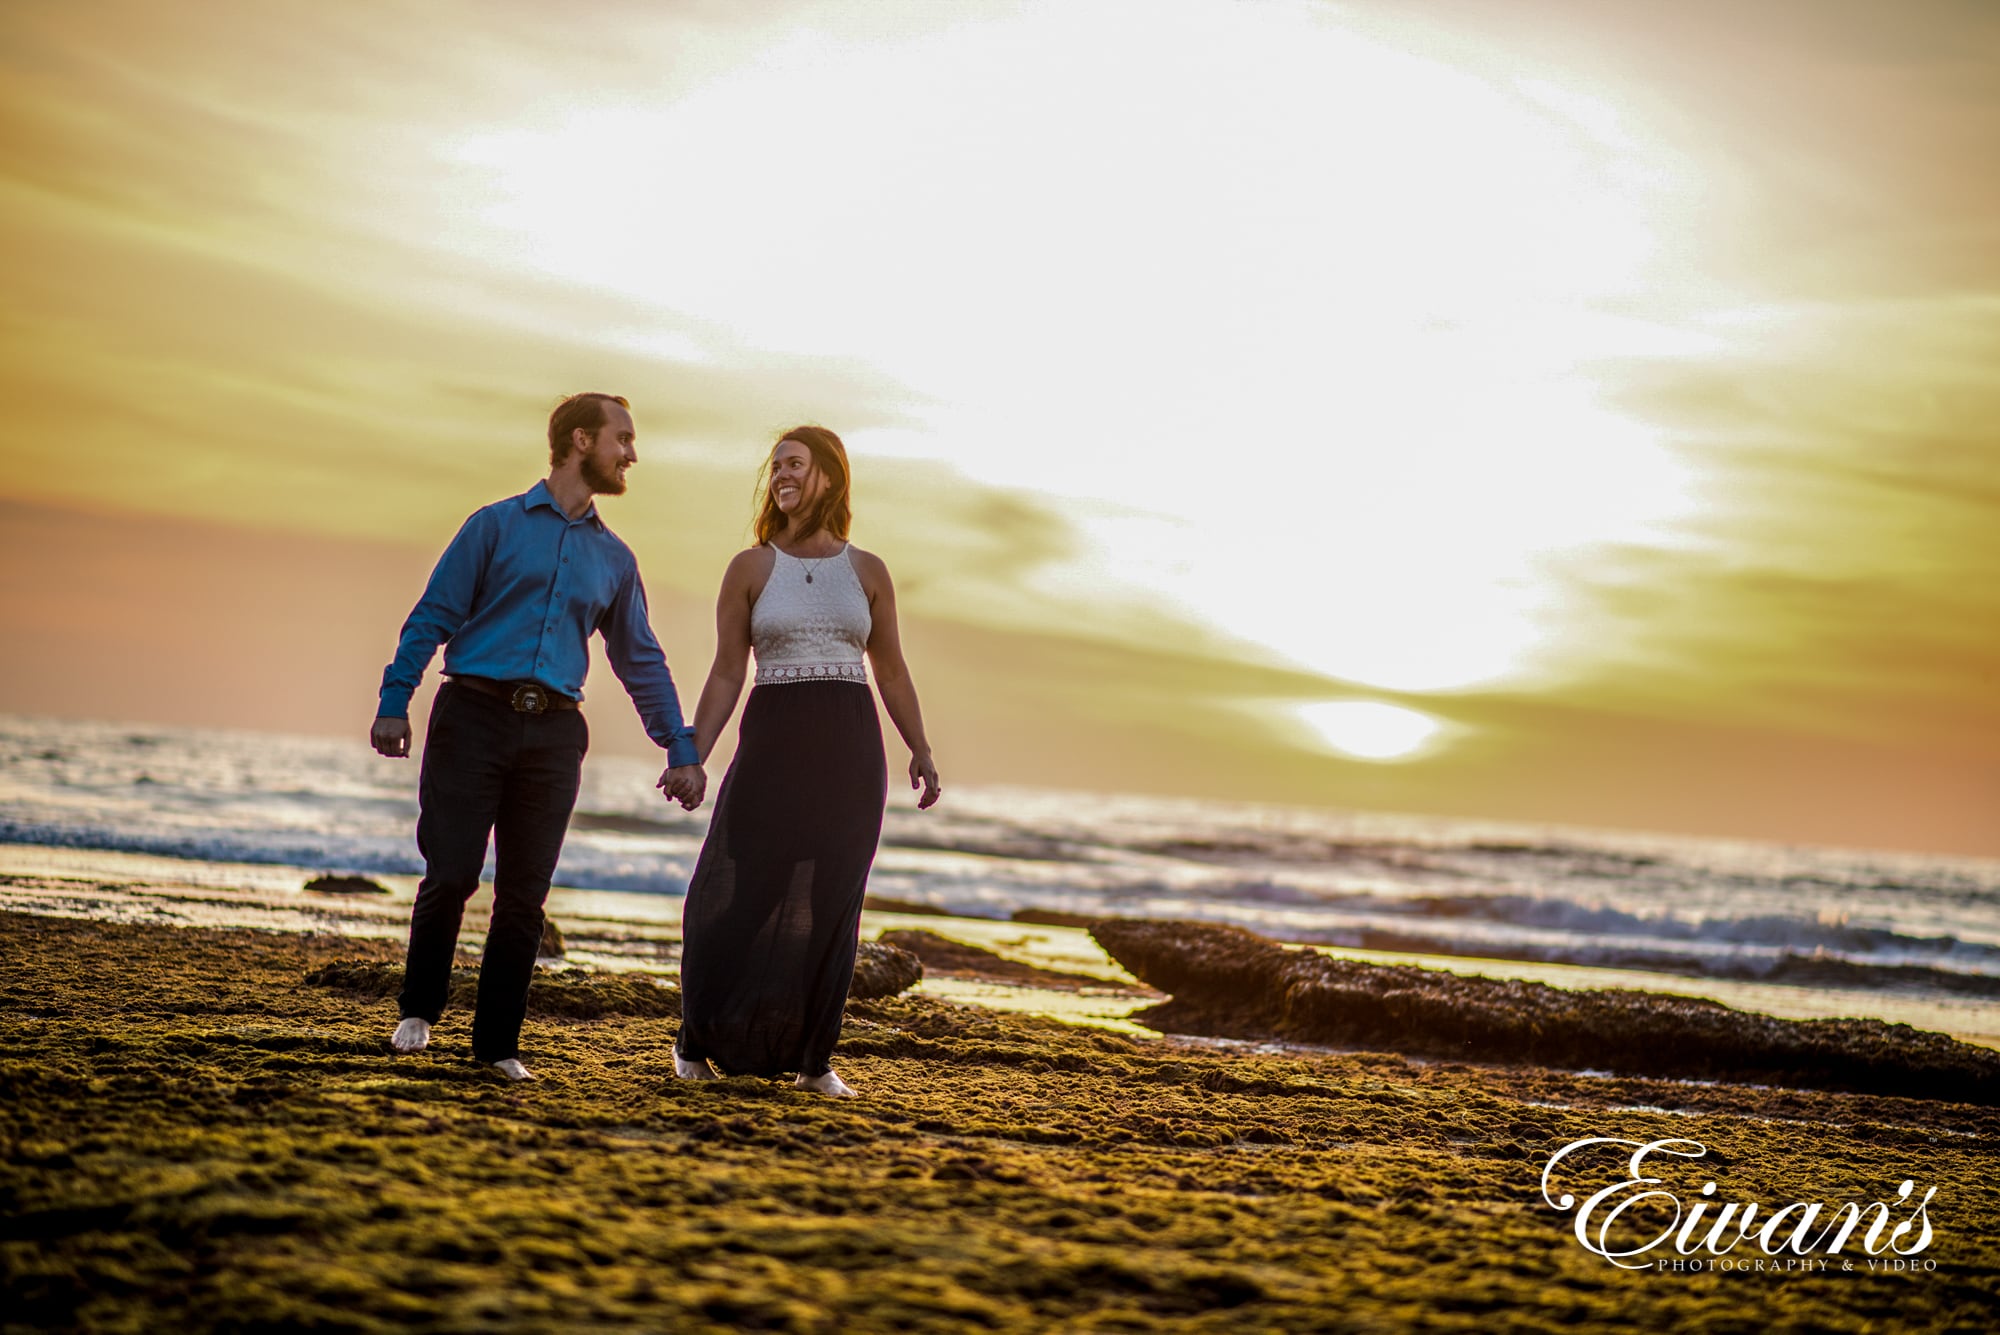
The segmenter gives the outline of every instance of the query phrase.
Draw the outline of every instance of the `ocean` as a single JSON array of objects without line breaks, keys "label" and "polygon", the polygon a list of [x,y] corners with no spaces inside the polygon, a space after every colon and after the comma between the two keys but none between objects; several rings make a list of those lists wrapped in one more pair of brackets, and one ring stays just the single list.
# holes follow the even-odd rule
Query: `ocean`
[{"label": "ocean", "polygon": [[[1208,919],[1347,953],[1582,986],[1618,985],[1695,993],[1783,1015],[1874,1015],[2000,1045],[2000,861],[1199,800],[957,785],[928,813],[894,784],[870,896],[991,926],[1062,915]],[[339,912],[299,893],[305,876],[328,870],[381,877],[407,894],[421,867],[414,841],[418,763],[377,757],[364,742],[212,729],[0,716],[0,908],[394,934],[408,908]],[[599,922],[597,959],[660,966],[709,812],[684,813],[654,790],[658,766],[618,756],[590,757],[551,907]],[[118,891],[117,885],[165,881],[192,888],[175,911]],[[1077,943],[1051,930],[1021,941],[1073,956]]]}]

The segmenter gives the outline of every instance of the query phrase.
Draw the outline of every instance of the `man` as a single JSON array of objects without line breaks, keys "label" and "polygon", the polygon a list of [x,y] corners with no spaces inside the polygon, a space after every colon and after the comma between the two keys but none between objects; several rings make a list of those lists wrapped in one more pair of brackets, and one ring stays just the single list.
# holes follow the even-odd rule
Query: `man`
[{"label": "man", "polygon": [[473,1028],[473,1055],[515,1081],[533,1078],[518,1058],[518,1039],[543,924],[543,907],[578,790],[588,734],[579,706],[591,632],[602,632],[612,666],[668,761],[657,786],[691,811],[703,801],[706,779],[661,648],[653,634],[634,556],[597,516],[593,496],[623,494],[626,470],[636,461],[636,434],[625,398],[588,392],[563,399],[549,419],[550,473],[526,493],[487,506],[470,516],[445,552],[402,630],[396,655],[384,674],[370,742],[384,756],[406,757],[411,747],[408,702],[439,644],[445,644],[445,674],[430,720],[420,776],[418,842],[426,867],[414,906],[395,1050],[412,1053],[425,1047],[445,1005],[464,904],[478,887],[490,833],[495,851],[495,899],[482,964]]}]

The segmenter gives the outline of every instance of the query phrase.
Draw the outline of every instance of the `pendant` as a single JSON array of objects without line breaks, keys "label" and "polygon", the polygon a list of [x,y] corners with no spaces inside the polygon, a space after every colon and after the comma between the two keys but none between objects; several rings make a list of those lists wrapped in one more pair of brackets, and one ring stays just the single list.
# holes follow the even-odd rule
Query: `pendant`
[{"label": "pendant", "polygon": [[806,576],[806,582],[810,585],[813,581],[813,576],[809,571]]}]

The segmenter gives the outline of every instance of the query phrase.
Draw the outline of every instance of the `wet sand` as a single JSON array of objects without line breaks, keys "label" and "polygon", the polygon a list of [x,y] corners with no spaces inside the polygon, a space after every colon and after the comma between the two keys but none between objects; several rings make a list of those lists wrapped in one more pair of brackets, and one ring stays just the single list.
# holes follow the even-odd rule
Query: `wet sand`
[{"label": "wet sand", "polygon": [[[470,1062],[466,1014],[452,1011],[426,1054],[390,1054],[396,942],[343,935],[99,922],[0,912],[1,1323],[13,1328],[112,1330],[1256,1330],[1429,1329],[1986,1330],[2000,1301],[2000,1110],[1946,1102],[1584,1074],[1113,1032],[914,995],[852,1005],[836,1065],[866,1097],[841,1103],[751,1078],[691,1086],[668,1078],[676,992],[641,973],[540,977],[523,1052],[542,1079],[511,1086]],[[1587,1136],[1697,1138],[1733,1198],[1775,1203],[1885,1199],[1903,1177],[1936,1186],[1930,1271],[1626,1273],[1584,1250],[1538,1187],[1549,1154]]]}]

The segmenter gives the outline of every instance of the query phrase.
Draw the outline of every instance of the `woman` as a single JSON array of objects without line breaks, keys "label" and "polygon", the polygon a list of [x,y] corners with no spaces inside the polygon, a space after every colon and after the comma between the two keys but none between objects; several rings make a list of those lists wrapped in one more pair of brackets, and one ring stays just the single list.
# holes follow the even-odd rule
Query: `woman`
[{"label": "woman", "polygon": [[772,453],[755,528],[757,544],[731,560],[717,601],[717,653],[695,714],[696,746],[704,763],[735,707],[754,647],[758,674],[743,715],[738,744],[688,890],[683,921],[682,975],[683,1021],[676,1045],[676,1074],[706,1080],[723,1074],[797,1074],[796,1088],[839,1096],[855,1093],[829,1066],[853,970],[865,884],[879,838],[886,794],[886,761],[864,658],[871,660],[883,703],[911,753],[908,772],[922,809],[935,804],[941,790],[899,640],[890,575],[882,560],[849,544],[849,468],[843,444],[829,429],[806,425],[783,434]]}]

